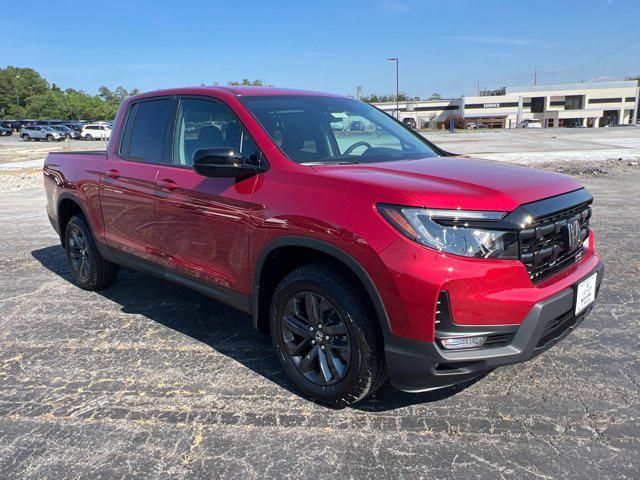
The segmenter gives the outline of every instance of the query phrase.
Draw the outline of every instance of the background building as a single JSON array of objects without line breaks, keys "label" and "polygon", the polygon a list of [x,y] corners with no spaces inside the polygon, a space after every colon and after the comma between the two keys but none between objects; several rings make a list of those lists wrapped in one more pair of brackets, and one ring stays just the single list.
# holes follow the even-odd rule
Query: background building
[{"label": "background building", "polygon": [[[400,120],[410,117],[414,119],[419,128],[435,128],[440,123],[448,123],[452,117],[460,124],[476,123],[491,128],[515,128],[522,121],[537,121],[544,127],[573,126],[598,127],[612,125],[636,123],[639,94],[638,81],[612,81],[607,82],[580,83],[518,87],[507,87],[503,95],[487,95],[464,97],[450,99],[400,102],[398,116]],[[390,114],[395,114],[396,102],[374,103],[374,105]]]}]

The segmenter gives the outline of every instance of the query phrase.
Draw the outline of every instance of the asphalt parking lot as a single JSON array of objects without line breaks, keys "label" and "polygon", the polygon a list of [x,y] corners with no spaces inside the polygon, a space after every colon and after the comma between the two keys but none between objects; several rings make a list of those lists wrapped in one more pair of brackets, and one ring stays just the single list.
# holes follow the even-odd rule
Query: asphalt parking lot
[{"label": "asphalt parking lot", "polygon": [[[266,335],[251,330],[249,317],[191,291],[124,269],[114,287],[99,293],[85,292],[72,285],[64,254],[44,212],[44,195],[38,178],[0,191],[0,478],[184,478],[194,476],[234,478],[640,478],[640,246],[637,241],[640,191],[640,168],[632,162],[622,162],[599,173],[578,176],[595,197],[593,221],[598,248],[607,265],[598,304],[583,324],[560,344],[528,363],[500,368],[471,385],[427,394],[405,394],[384,386],[373,398],[353,408],[332,410],[304,399],[281,371]],[[524,134],[510,150],[503,147],[506,132],[488,132],[481,147],[470,145],[483,139],[474,132],[458,137],[456,146],[488,158],[508,155],[536,162],[537,151],[516,145],[541,146],[540,133]],[[596,145],[582,150],[583,160],[600,159],[593,151],[609,149],[608,159],[634,155],[640,141],[584,137],[552,139],[546,131],[546,152],[575,152],[574,141]],[[30,159],[34,154],[24,154],[6,161]]]}]

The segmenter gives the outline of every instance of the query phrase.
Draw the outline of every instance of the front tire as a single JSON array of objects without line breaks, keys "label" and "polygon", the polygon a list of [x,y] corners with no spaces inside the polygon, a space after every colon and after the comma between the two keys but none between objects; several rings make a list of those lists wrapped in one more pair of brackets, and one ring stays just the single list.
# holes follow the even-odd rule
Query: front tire
[{"label": "front tire", "polygon": [[65,247],[67,254],[68,265],[78,286],[83,289],[95,291],[107,288],[116,282],[119,266],[105,260],[98,251],[93,237],[84,217],[78,214],[70,219],[65,230]]},{"label": "front tire", "polygon": [[27,134],[23,134],[22,136],[22,140],[26,142],[30,141],[31,139],[29,135]]},{"label": "front tire", "polygon": [[270,314],[270,327],[273,344],[279,359],[286,373],[303,392],[319,402],[335,406],[346,406],[358,402],[378,389],[386,379],[382,340],[377,321],[366,300],[365,293],[355,286],[350,278],[338,268],[325,264],[313,264],[298,268],[290,273],[280,282],[273,296]]},{"label": "front tire", "polygon": [[53,142],[54,140],[54,139],[53,135],[49,134],[46,137],[46,141],[49,142]]}]

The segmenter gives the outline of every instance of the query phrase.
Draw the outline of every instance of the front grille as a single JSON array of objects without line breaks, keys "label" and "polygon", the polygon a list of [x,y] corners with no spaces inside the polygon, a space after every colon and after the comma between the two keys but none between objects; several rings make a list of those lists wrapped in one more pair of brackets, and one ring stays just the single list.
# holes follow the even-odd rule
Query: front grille
[{"label": "front grille", "polygon": [[[533,283],[545,280],[575,263],[582,257],[583,251],[582,243],[589,237],[589,219],[591,215],[591,209],[588,202],[559,212],[535,218],[529,227],[520,231],[519,239],[520,245],[520,259],[525,265]],[[574,227],[576,232],[571,232]]]}]

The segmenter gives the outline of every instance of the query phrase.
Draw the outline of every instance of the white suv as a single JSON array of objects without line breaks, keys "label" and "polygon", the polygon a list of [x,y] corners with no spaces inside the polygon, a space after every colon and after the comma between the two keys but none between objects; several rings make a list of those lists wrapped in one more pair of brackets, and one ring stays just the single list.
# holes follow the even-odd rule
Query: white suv
[{"label": "white suv", "polygon": [[80,135],[82,139],[87,140],[101,139],[108,140],[111,134],[111,130],[110,126],[105,124],[99,123],[91,123],[93,124],[88,124],[83,127]]}]

